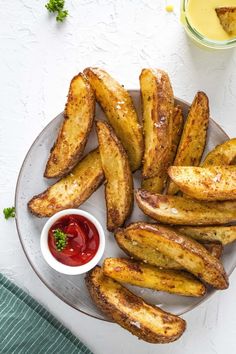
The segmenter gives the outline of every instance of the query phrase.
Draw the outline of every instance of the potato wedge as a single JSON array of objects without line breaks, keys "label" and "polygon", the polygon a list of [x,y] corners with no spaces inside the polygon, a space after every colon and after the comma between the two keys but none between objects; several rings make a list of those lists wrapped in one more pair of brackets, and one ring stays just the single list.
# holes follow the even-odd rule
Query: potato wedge
[{"label": "potato wedge", "polygon": [[122,226],[132,210],[133,204],[133,184],[132,173],[130,169],[128,157],[123,147],[111,127],[106,123],[99,120],[96,124],[102,167],[106,178],[105,193],[107,212],[107,229],[111,231],[115,230],[117,227]]},{"label": "potato wedge", "polygon": [[84,72],[90,83],[95,93],[96,98],[107,117],[116,134],[122,143],[127,153],[132,171],[136,170],[140,167],[143,155],[143,140],[142,129],[132,100],[128,92],[115,80],[105,71],[99,68],[86,68]]},{"label": "potato wedge", "polygon": [[77,164],[83,153],[88,136],[91,130],[95,111],[95,98],[91,87],[84,74],[80,73],[72,79],[70,86],[67,103],[65,109],[64,116],[64,120],[62,124],[56,141],[51,151],[44,174],[45,177],[50,178],[61,177],[71,171],[73,167]]},{"label": "potato wedge", "polygon": [[123,230],[130,237],[132,241],[141,242],[145,245],[157,249],[165,255],[171,258],[183,266],[188,271],[215,288],[220,289],[226,289],[228,286],[228,278],[220,261],[214,257],[200,244],[194,240],[186,236],[179,233],[172,228],[165,227],[157,224],[151,224],[139,222],[131,224]]},{"label": "potato wedge", "polygon": [[[157,249],[143,244],[140,238],[140,242],[134,241],[123,231],[125,229],[118,229],[115,234],[115,238],[118,245],[126,254],[132,258],[136,259],[155,266],[167,269],[171,269],[182,270],[184,269],[181,265],[169,257],[163,254]],[[213,242],[203,245],[215,258],[220,258],[223,249],[222,245],[217,244],[217,245]]]},{"label": "potato wedge", "polygon": [[199,200],[211,201],[224,200],[236,200],[236,166],[220,166],[198,167],[193,167],[189,166],[185,167],[181,166],[172,166],[168,169],[168,173],[171,178],[180,189],[184,193],[193,198]]},{"label": "potato wedge", "polygon": [[142,99],[143,121],[145,148],[144,153],[142,174],[143,178],[142,187],[149,190],[160,192],[163,190],[167,177],[166,171],[170,164],[172,136],[172,125],[174,106],[174,95],[168,75],[164,71],[157,69],[143,69],[140,76],[140,84]]},{"label": "potato wedge", "polygon": [[236,157],[236,138],[233,138],[217,146],[210,152],[208,154],[201,165],[202,167],[213,166],[229,165],[233,163]]},{"label": "potato wedge", "polygon": [[178,147],[181,137],[183,128],[184,120],[181,106],[177,105],[174,109],[173,115],[172,134],[171,154],[170,161],[170,165],[174,161]]},{"label": "potato wedge", "polygon": [[[204,92],[198,92],[195,97],[190,109],[186,122],[184,126],[183,131],[175,159],[173,165],[178,166],[198,166],[201,160],[204,150],[206,142],[208,124],[209,122],[209,105],[208,98]],[[172,195],[176,194],[179,189],[172,180],[169,184],[167,191],[167,194]]]},{"label": "potato wedge", "polygon": [[231,243],[236,240],[236,226],[198,226],[200,227],[194,226],[180,226],[182,227],[177,227],[177,230],[181,233],[186,235],[199,241],[219,241],[224,245]]},{"label": "potato wedge", "polygon": [[123,230],[125,229],[118,229],[115,234],[115,238],[117,243],[122,250],[129,256],[133,259],[140,260],[146,263],[159,267],[169,269],[173,269],[180,270],[184,268],[177,262],[161,253],[158,249],[145,245],[141,242],[133,241]]},{"label": "potato wedge", "polygon": [[145,288],[186,296],[198,297],[203,296],[206,292],[206,287],[198,280],[193,276],[187,272],[167,269],[160,269],[151,265],[145,264],[127,259],[121,258],[108,258],[104,260],[102,269],[104,274],[117,281],[122,283],[126,283]]},{"label": "potato wedge", "polygon": [[[181,137],[183,126],[183,120],[182,109],[179,105],[174,108],[173,116],[172,141],[171,148],[170,165],[171,165],[175,157],[179,142]],[[165,174],[161,174],[158,176],[142,180],[142,188],[146,190],[156,192],[160,192],[164,189],[166,181],[166,177],[164,178]]]},{"label": "potato wedge", "polygon": [[70,174],[48,188],[47,190],[31,199],[28,204],[29,210],[35,215],[39,217],[49,217],[59,211],[64,209],[77,207],[82,204],[85,200],[89,198],[92,193],[101,185],[104,180],[104,175],[100,157],[99,150],[95,149],[85,156],[72,171]]},{"label": "potato wedge", "polygon": [[139,208],[147,215],[160,222],[168,224],[179,225],[219,225],[236,221],[236,201],[212,202],[197,201],[182,197],[176,196],[156,194],[142,190],[136,192],[136,198]]},{"label": "potato wedge", "polygon": [[116,281],[104,275],[100,267],[96,266],[87,275],[85,279],[87,287],[93,300],[96,304],[107,316],[139,338],[150,343],[168,343],[176,340],[184,333],[186,326],[186,322],[179,317],[166,312],[155,306],[147,303],[141,298],[137,296]]},{"label": "potato wedge", "polygon": [[226,7],[217,7],[215,10],[218,17],[223,28],[229,35],[236,36],[236,7],[228,7],[224,6]]}]

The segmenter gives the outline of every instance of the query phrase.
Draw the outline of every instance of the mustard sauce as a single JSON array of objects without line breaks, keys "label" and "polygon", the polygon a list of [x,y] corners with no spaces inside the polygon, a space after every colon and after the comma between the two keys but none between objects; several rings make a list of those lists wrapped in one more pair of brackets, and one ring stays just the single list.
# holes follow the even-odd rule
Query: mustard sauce
[{"label": "mustard sauce", "polygon": [[203,36],[209,38],[207,39],[222,41],[229,40],[235,38],[235,35],[229,35],[223,28],[216,13],[215,8],[220,7],[236,7],[236,0],[189,0],[187,6],[186,11],[186,15],[189,22],[192,27],[196,30]]}]

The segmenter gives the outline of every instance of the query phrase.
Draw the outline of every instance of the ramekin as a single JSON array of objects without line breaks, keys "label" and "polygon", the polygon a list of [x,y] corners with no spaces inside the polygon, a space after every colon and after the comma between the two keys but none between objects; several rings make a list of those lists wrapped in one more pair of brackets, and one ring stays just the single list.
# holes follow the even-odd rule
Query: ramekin
[{"label": "ramekin", "polygon": [[[103,228],[100,223],[93,215],[88,212],[78,209],[65,209],[65,210],[58,212],[48,219],[43,228],[41,233],[40,244],[42,254],[44,258],[48,265],[58,272],[63,274],[72,275],[77,275],[86,273],[98,264],[103,255],[105,247],[105,236]],[[49,230],[54,223],[60,218],[67,215],[72,215],[70,214],[74,214],[83,216],[93,223],[97,229],[99,237],[99,246],[97,251],[93,258],[87,263],[79,266],[69,266],[62,263],[57,260],[52,254],[49,248],[48,241],[48,234]]]}]

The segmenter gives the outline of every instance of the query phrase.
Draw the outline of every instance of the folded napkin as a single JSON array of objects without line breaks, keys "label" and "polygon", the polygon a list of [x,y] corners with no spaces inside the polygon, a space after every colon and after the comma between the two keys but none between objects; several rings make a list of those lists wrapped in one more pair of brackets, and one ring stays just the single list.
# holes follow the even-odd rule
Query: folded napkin
[{"label": "folded napkin", "polygon": [[55,354],[93,354],[90,350],[66,328],[58,321],[44,308],[31,297],[0,273],[0,353],[3,354]]}]

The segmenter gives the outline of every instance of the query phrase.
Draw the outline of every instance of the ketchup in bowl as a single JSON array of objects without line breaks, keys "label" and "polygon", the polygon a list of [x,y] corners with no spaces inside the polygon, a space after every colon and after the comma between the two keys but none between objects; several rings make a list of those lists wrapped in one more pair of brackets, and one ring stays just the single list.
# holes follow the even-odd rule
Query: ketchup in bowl
[{"label": "ketchup in bowl", "polygon": [[93,223],[85,217],[80,215],[74,214],[69,214],[71,215],[66,215],[58,219],[50,228],[48,234],[48,244],[50,251],[55,258],[60,262],[66,265],[71,266],[80,266],[85,264],[89,262],[95,255],[99,247],[99,234],[97,229]]}]

